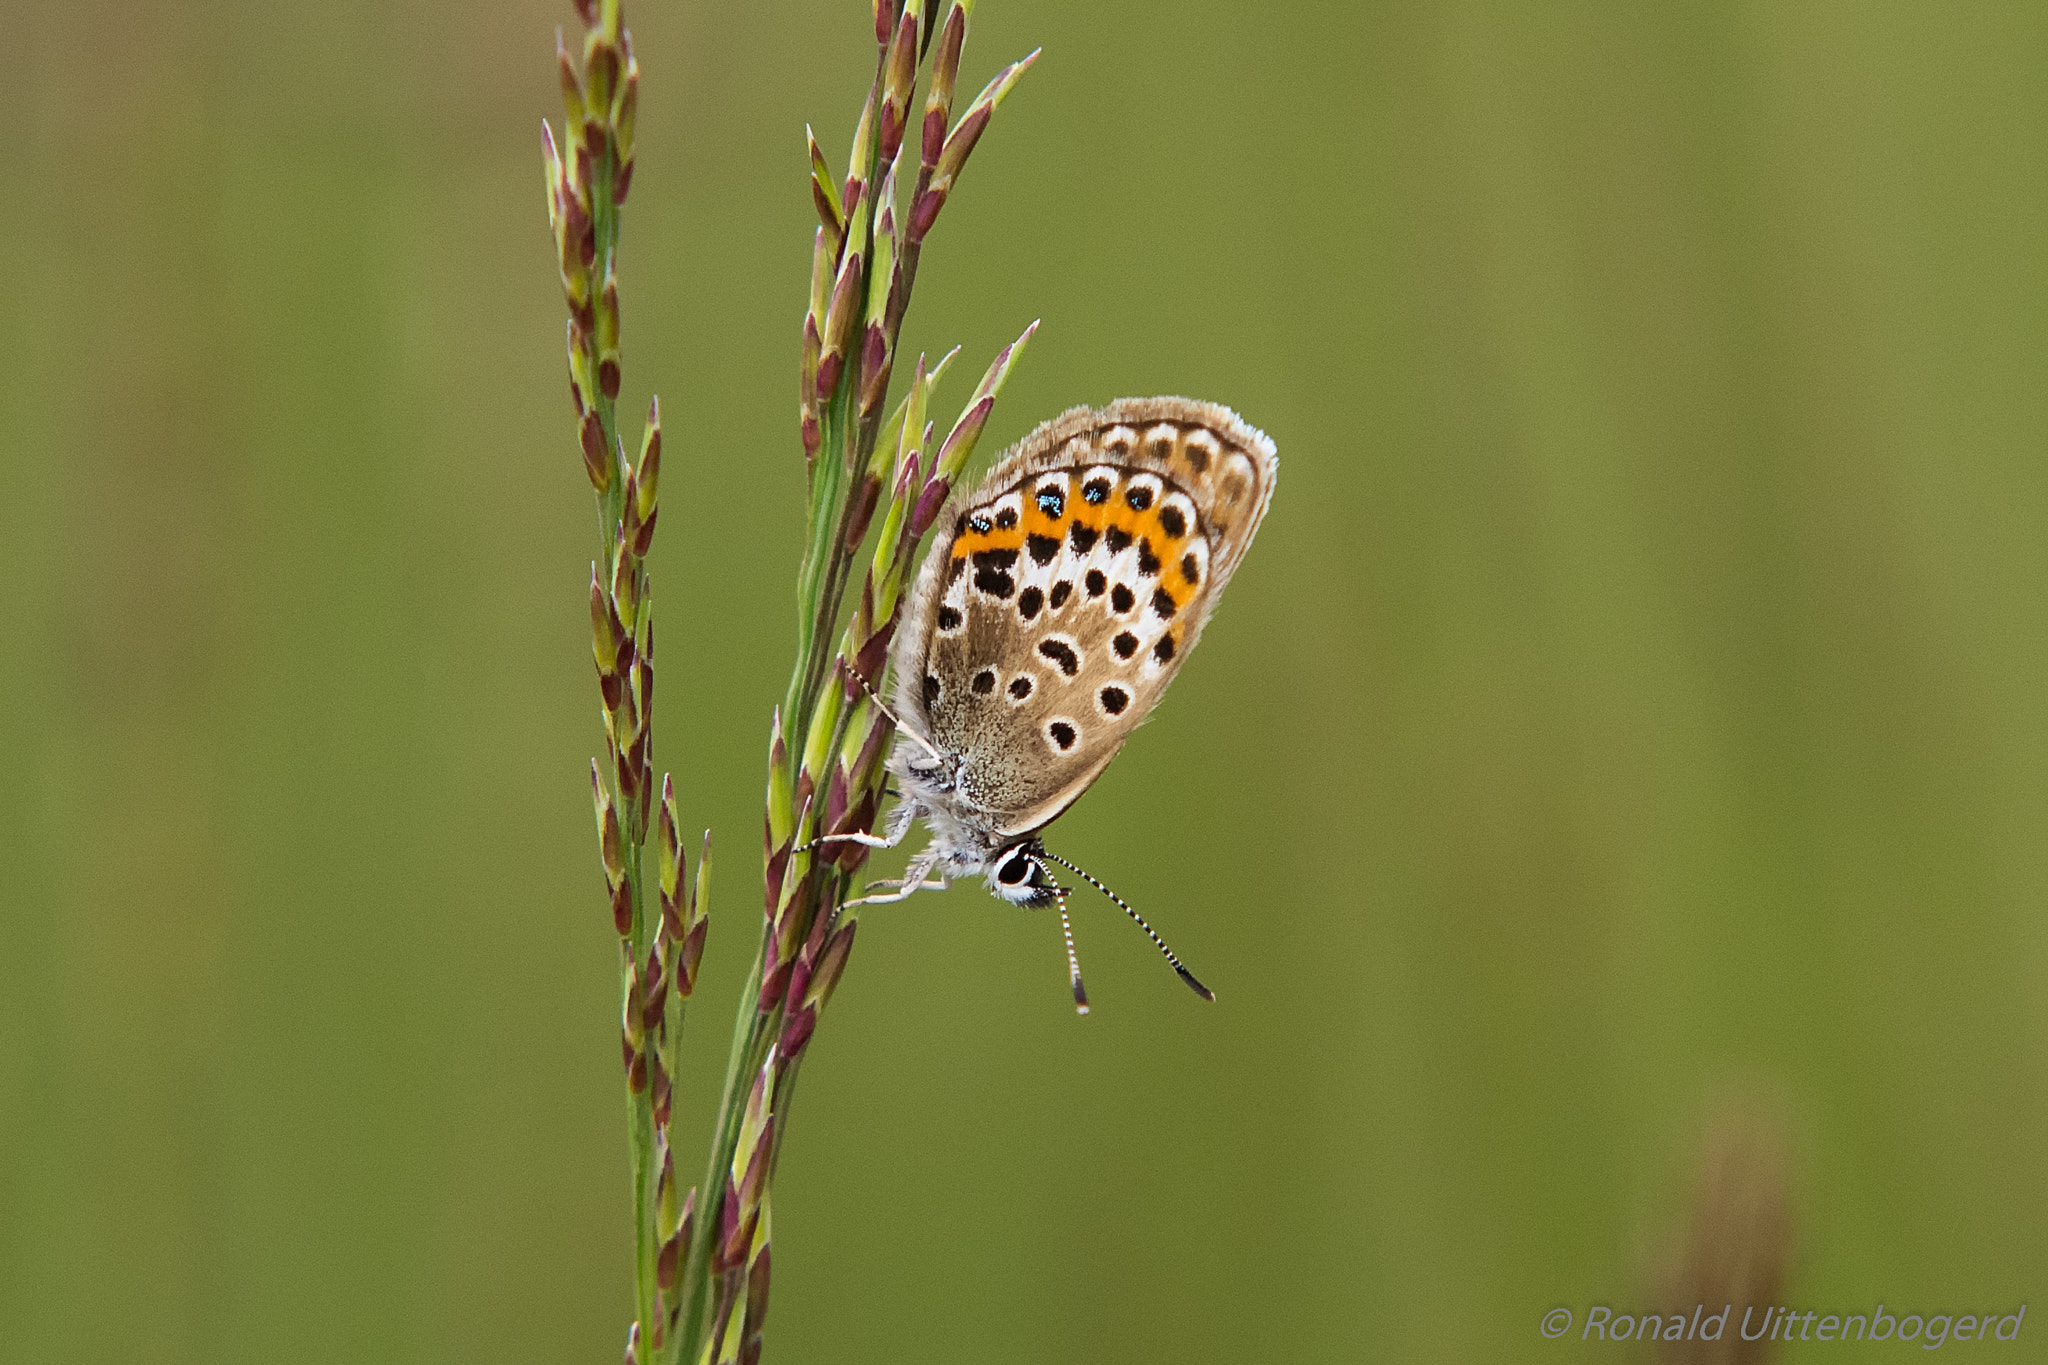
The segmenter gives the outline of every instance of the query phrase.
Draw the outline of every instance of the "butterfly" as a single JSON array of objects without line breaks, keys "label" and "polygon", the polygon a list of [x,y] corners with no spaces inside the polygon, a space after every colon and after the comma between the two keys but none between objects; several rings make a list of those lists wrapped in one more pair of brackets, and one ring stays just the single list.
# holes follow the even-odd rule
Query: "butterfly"
[{"label": "butterfly", "polygon": [[1098,880],[1045,848],[1042,832],[1092,785],[1155,706],[1192,649],[1259,527],[1274,491],[1278,460],[1273,441],[1223,406],[1180,398],[1121,399],[1101,409],[1076,408],[1038,427],[1003,455],[978,484],[953,495],[905,606],[891,654],[893,712],[899,734],[887,763],[901,790],[884,835],[841,835],[872,846],[893,847],[921,817],[931,837],[890,891],[848,904],[894,901],[978,874],[997,898],[1026,907],[1059,907],[1076,1009],[1088,1012],[1062,886],[1050,865],[1075,873],[1108,896],[1139,924],[1185,982],[1206,999],[1215,999],[1135,910]]}]

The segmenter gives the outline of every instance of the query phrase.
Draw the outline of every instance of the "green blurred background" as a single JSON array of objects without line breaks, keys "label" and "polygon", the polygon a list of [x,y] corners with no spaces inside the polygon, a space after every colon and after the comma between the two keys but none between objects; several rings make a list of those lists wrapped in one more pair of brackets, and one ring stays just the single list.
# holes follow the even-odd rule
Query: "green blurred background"
[{"label": "green blurred background", "polygon": [[[2027,3],[1116,5],[983,0],[962,84],[1042,43],[932,237],[908,344],[966,349],[939,405],[950,416],[995,348],[1043,316],[984,448],[1071,404],[1168,391],[1227,401],[1277,438],[1285,475],[1259,544],[1173,697],[1059,831],[1058,846],[1135,900],[1222,998],[1201,1006],[1104,902],[1076,926],[1097,1013],[1072,1016],[1055,925],[965,888],[873,914],[813,1051],[777,1191],[772,1360],[1448,1361],[1622,1358],[1537,1335],[1546,1308],[1631,1301],[1683,1212],[1702,1133],[1727,1111],[1767,1114],[1793,1187],[1792,1303],[2002,1312],[2048,1287],[2048,8]],[[0,301],[0,1359],[615,1361],[631,1297],[613,956],[583,773],[600,739],[583,600],[592,515],[573,435],[539,167],[560,3],[6,5],[0,65],[14,135]],[[661,392],[672,446],[654,566],[664,649],[659,759],[724,852],[679,1109],[694,1170],[759,909],[757,837],[767,712],[786,678],[801,511],[794,380],[810,238],[803,123],[842,160],[872,58],[864,3],[640,4],[628,8],[646,78],[625,249],[626,410]]]}]

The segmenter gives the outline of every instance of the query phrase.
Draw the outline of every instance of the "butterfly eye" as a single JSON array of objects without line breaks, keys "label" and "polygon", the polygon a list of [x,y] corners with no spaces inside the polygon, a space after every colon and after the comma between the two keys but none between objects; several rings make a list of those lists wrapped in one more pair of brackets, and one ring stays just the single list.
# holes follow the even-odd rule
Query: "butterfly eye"
[{"label": "butterfly eye", "polygon": [[1029,859],[1021,854],[1013,857],[999,868],[997,873],[998,881],[1007,886],[1016,886],[1024,884],[1030,874],[1031,866]]}]

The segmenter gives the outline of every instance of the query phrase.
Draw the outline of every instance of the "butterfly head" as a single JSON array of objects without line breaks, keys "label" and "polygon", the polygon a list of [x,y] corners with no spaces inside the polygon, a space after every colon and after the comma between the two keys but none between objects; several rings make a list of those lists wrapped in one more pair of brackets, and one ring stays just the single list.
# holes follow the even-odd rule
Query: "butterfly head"
[{"label": "butterfly head", "polygon": [[1019,841],[998,852],[989,863],[984,873],[985,883],[992,894],[1008,902],[1031,908],[1041,908],[1053,905],[1064,890],[1053,879],[1046,865],[1043,845],[1035,838]]}]

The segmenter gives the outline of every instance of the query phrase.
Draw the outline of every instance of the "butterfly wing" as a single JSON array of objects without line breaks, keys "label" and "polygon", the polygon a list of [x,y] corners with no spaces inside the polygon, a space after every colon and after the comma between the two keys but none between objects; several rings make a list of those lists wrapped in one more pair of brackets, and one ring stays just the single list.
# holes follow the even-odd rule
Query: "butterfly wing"
[{"label": "butterfly wing", "polygon": [[1035,430],[943,514],[896,643],[897,701],[940,751],[963,756],[958,792],[1002,834],[1024,833],[1050,822],[1091,784],[1153,707],[1189,653],[1263,517],[1278,470],[1271,440],[1218,405],[1164,398],[1120,401],[1100,410],[1076,409]]}]

